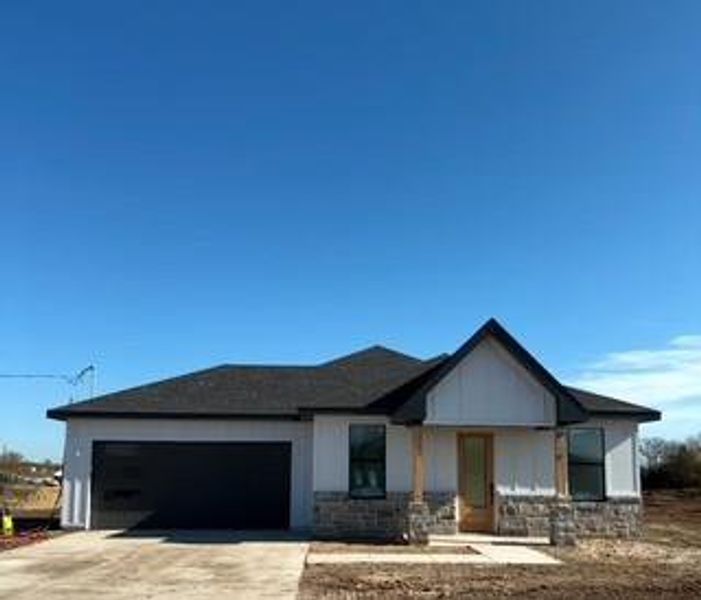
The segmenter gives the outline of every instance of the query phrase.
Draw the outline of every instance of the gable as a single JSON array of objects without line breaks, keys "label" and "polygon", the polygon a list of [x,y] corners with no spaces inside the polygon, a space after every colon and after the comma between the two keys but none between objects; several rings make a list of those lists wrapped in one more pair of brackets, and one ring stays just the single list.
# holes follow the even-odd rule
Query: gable
[{"label": "gable", "polygon": [[551,426],[556,423],[557,415],[556,400],[552,393],[528,371],[493,337],[487,335],[468,353],[426,394],[426,424],[434,424],[468,426]]}]

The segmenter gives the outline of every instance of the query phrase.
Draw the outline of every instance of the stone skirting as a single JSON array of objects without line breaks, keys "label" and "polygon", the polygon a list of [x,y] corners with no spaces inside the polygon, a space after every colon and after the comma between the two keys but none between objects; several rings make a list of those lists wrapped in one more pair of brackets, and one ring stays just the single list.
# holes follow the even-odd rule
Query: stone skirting
[{"label": "stone skirting", "polygon": [[425,509],[418,511],[412,503],[412,494],[407,492],[388,492],[384,499],[352,499],[344,492],[314,492],[314,523],[313,528],[315,536],[323,538],[375,538],[398,539],[409,534],[409,523],[410,505],[413,520],[420,514],[420,526],[430,533],[455,533],[456,527],[454,493],[431,492],[425,493]]},{"label": "stone skirting", "polygon": [[[419,540],[429,534],[457,534],[454,494],[449,492],[426,492],[423,503],[414,503],[411,492],[388,492],[384,499],[353,499],[343,492],[314,492],[314,534],[319,538],[356,539],[369,538],[398,539],[406,536]],[[640,534],[641,528],[642,507],[640,498],[611,498],[601,502],[574,502],[558,500],[551,496],[500,496],[497,500],[496,534],[517,536],[554,536],[566,540],[572,537],[634,537]]]},{"label": "stone skirting", "polygon": [[642,501],[638,498],[610,498],[603,502],[573,502],[574,520],[578,537],[615,537],[619,538],[636,537],[641,534],[642,526]]},{"label": "stone skirting", "polygon": [[[610,498],[600,502],[572,502],[572,518],[577,537],[632,537],[640,535],[642,510],[641,500],[637,498]],[[545,496],[502,496],[498,499],[497,520],[499,534],[525,536],[547,536],[551,534],[551,517],[556,503],[562,503],[553,497]]]},{"label": "stone skirting", "polygon": [[524,536],[548,536],[550,532],[550,522],[551,506],[555,497],[545,496],[500,496],[497,500],[497,533],[501,535]]}]

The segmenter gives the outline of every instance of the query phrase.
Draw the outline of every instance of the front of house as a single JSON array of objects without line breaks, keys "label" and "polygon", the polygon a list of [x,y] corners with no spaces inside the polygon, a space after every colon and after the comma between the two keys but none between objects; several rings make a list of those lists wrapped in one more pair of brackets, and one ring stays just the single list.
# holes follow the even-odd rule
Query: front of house
[{"label": "front of house", "polygon": [[639,423],[661,418],[657,411],[563,386],[494,320],[489,320],[455,353],[425,361],[377,346],[317,366],[223,366],[49,410],[48,417],[66,421],[62,525],[67,528],[190,528],[291,529],[309,531],[320,537],[408,536],[418,539],[430,533],[491,532],[509,535],[549,535],[553,520],[563,515],[578,535],[634,536],[640,527],[641,499],[637,445]]}]

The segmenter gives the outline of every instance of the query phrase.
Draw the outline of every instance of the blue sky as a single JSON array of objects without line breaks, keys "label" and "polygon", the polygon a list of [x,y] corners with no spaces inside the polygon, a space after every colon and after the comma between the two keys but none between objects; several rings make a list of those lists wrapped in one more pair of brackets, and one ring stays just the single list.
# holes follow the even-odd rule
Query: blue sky
[{"label": "blue sky", "polygon": [[[4,2],[0,8],[0,278],[0,373],[73,373],[91,362],[98,365],[98,391],[104,392],[224,362],[316,362],[377,342],[425,357],[456,348],[484,319],[495,315],[560,378],[662,408],[668,418],[643,433],[679,437],[701,430],[701,38],[701,5],[697,2],[404,2]],[[43,419],[44,410],[68,399],[71,387],[55,381],[0,380],[0,441],[37,458],[61,456],[62,425]]]}]

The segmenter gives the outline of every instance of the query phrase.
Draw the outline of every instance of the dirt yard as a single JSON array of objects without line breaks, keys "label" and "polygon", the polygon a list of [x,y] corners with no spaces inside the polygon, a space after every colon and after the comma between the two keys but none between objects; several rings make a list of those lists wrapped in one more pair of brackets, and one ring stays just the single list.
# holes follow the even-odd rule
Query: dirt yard
[{"label": "dirt yard", "polygon": [[597,598],[634,600],[642,598],[681,599],[701,598],[701,490],[680,492],[659,492],[646,496],[644,536],[640,540],[628,541],[590,540],[581,542],[574,550],[547,550],[563,561],[564,565],[547,567],[422,565],[401,566],[389,565],[314,565],[306,567],[300,587],[300,599],[305,600],[324,598],[490,598],[522,598],[583,600]]}]

